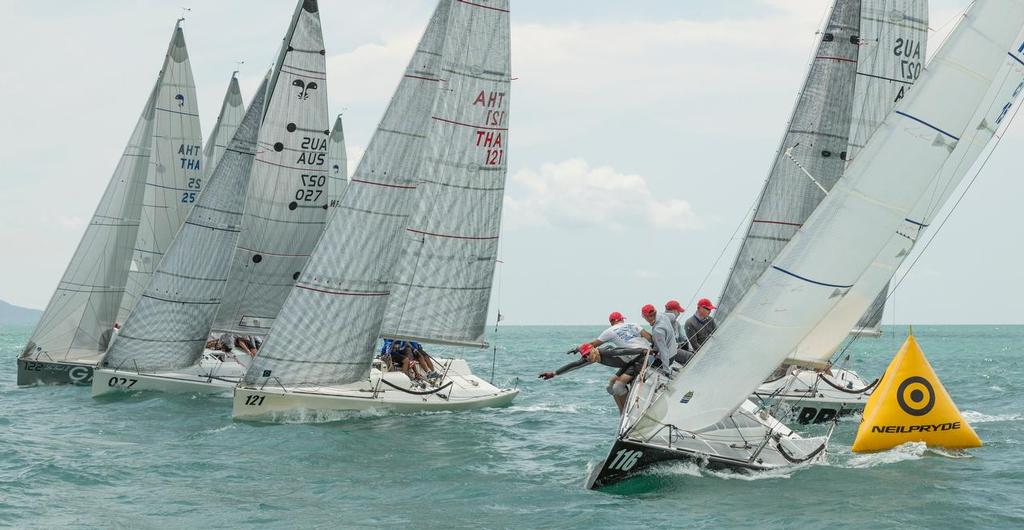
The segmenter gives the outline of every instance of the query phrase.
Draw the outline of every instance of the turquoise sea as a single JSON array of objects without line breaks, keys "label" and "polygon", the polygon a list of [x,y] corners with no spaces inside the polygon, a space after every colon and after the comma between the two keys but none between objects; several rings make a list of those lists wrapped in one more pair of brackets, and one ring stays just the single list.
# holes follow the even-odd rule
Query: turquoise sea
[{"label": "turquoise sea", "polygon": [[[595,365],[546,382],[535,375],[569,361],[565,349],[601,331],[594,327],[504,327],[490,337],[498,349],[495,380],[518,379],[522,394],[511,407],[463,413],[351,416],[320,424],[261,425],[231,421],[229,399],[136,395],[114,400],[94,400],[84,387],[15,387],[15,357],[31,330],[23,327],[0,330],[0,526],[31,527],[200,528],[249,526],[343,528],[361,527],[456,528],[626,527],[891,528],[1024,527],[1024,326],[916,326],[917,338],[943,382],[986,445],[961,455],[910,445],[872,455],[850,454],[857,419],[840,422],[826,463],[788,471],[753,476],[706,472],[692,465],[672,464],[601,493],[583,489],[587,469],[605,456],[617,424],[614,405],[603,389],[608,369]],[[851,366],[867,378],[877,377],[901,344],[904,328],[879,339],[860,339],[852,348]],[[466,353],[476,373],[490,374],[491,351]]]}]

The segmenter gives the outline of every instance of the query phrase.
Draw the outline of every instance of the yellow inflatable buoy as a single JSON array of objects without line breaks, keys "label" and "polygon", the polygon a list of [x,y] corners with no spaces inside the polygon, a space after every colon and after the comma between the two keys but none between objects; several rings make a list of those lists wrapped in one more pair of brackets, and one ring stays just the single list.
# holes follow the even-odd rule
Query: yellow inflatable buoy
[{"label": "yellow inflatable buoy", "polygon": [[879,384],[867,402],[852,450],[857,453],[885,450],[907,442],[924,442],[928,445],[956,449],[982,446],[982,441],[964,419],[923,354],[911,332],[907,339],[886,370]]}]

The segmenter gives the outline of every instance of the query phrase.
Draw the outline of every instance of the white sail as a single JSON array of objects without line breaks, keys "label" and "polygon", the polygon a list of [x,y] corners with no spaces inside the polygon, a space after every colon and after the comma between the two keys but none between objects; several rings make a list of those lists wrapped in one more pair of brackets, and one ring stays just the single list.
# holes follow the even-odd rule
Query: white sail
[{"label": "white sail", "polygon": [[207,140],[203,155],[204,160],[203,167],[203,172],[207,179],[211,176],[225,150],[233,138],[246,112],[235,71],[231,77],[217,120],[210,136]]},{"label": "white sail", "polygon": [[348,174],[348,164],[342,120],[340,113],[336,119],[335,123],[330,135],[328,150],[329,164],[329,178],[328,185],[329,207],[334,208],[340,205],[339,200],[349,181]]},{"label": "white sail", "polygon": [[[508,18],[502,14],[485,17],[461,18],[457,9],[449,26],[448,47],[466,51],[459,59],[442,66],[441,77],[449,80],[434,112],[435,127],[431,131],[412,215],[401,237],[402,243],[381,332],[381,336],[460,345],[485,346],[484,330],[496,261],[506,171],[510,96],[509,32],[488,29]],[[476,32],[492,35],[484,48],[473,42]]]},{"label": "white sail", "polygon": [[976,125],[965,130],[952,154],[943,166],[940,173],[894,235],[854,286],[792,353],[790,362],[809,364],[825,364],[846,336],[842,331],[869,307],[875,307],[872,292],[886,294],[885,287],[940,210],[987,147],[1001,125],[1005,125],[1008,116],[1024,88],[1024,43],[1024,34],[1018,38],[1019,47],[1009,51],[1006,61],[981,106],[969,122]]},{"label": "white sail", "polygon": [[118,319],[124,321],[150,279],[152,272],[173,238],[202,188],[202,142],[194,82],[183,32],[178,21],[162,69],[161,82],[157,89],[149,165],[142,210],[132,263]]},{"label": "white sail", "polygon": [[102,366],[147,371],[173,370],[193,365],[202,354],[214,315],[222,297],[230,268],[232,254],[224,249],[233,249],[241,229],[241,222],[268,80],[264,80],[234,136],[230,141],[181,228],[157,266],[148,285],[105,355]]},{"label": "white sail", "polygon": [[258,334],[266,333],[303,267],[323,228],[327,215],[327,159],[329,128],[325,71],[325,53],[318,6],[316,0],[300,0],[282,44],[271,80],[249,187],[243,222],[244,229],[238,240],[228,284],[214,324],[215,329]]},{"label": "white sail", "polygon": [[924,56],[927,33],[927,0],[836,0],[825,26],[806,80],[744,239],[720,298],[716,318],[723,323],[739,301],[825,197],[886,115],[920,74]]},{"label": "white sail", "polygon": [[21,356],[50,360],[68,360],[97,357],[105,351],[110,340],[127,279],[137,233],[150,154],[154,110],[161,74],[150,94],[126,146],[91,219],[58,285]]},{"label": "white sail", "polygon": [[[487,54],[507,55],[508,24],[507,1],[440,1],[382,120],[307,267],[289,297],[270,336],[246,374],[244,383],[252,384],[270,377],[284,384],[320,383],[343,384],[366,377],[388,299],[394,264],[402,248],[401,232],[406,228],[413,201],[430,200],[419,196],[416,183],[429,180],[444,182],[448,171],[454,176],[465,169],[447,165],[448,154],[462,153],[467,143],[475,142],[476,132],[483,129],[463,124],[481,125],[485,112],[474,112],[473,103],[481,91],[507,81],[507,72],[489,72]],[[483,167],[486,148],[481,148],[469,159],[450,160],[473,167]]]},{"label": "white sail", "polygon": [[647,409],[637,428],[642,430],[667,423],[687,432],[709,427],[729,415],[852,288],[897,231],[936,178],[962,136],[980,124],[971,121],[998,74],[1011,44],[1024,24],[1024,0],[977,0],[923,73],[915,88],[896,106],[821,205],[738,304],[731,316]]}]

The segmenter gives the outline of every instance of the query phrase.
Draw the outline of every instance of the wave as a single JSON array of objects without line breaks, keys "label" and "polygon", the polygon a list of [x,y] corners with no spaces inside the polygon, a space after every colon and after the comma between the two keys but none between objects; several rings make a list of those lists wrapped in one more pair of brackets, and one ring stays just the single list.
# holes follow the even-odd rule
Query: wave
[{"label": "wave", "polygon": [[519,405],[512,406],[505,409],[508,412],[543,412],[566,413],[576,413],[580,412],[580,408],[578,404],[574,403],[539,403],[541,404],[527,405],[523,406]]},{"label": "wave", "polygon": [[847,463],[846,467],[855,468],[869,468],[881,465],[892,464],[905,461],[921,459],[928,450],[928,448],[925,442],[907,442],[889,450],[874,453],[857,455],[853,456]]},{"label": "wave", "polygon": [[970,424],[979,423],[1002,422],[1011,421],[1020,421],[1024,420],[1024,414],[1010,414],[990,415],[975,411],[969,410],[962,411],[962,417]]}]

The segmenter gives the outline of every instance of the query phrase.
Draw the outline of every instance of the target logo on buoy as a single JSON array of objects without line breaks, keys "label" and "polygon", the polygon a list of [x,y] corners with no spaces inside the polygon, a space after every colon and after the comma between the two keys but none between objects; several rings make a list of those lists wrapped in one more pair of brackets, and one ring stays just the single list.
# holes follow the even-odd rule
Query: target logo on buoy
[{"label": "target logo on buoy", "polygon": [[935,392],[930,382],[924,378],[919,376],[913,376],[907,378],[899,385],[896,394],[898,404],[903,411],[913,416],[922,416],[930,412],[935,404]]}]

